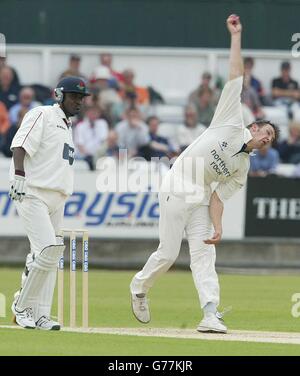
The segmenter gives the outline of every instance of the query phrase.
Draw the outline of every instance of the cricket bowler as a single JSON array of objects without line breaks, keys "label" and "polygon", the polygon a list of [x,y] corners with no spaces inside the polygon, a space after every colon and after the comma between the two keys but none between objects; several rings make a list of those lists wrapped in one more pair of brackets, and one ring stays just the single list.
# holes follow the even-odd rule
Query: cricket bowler
[{"label": "cricket bowler", "polygon": [[[207,130],[202,134],[179,156],[171,169],[166,175],[160,188],[159,197],[160,212],[159,229],[160,243],[156,252],[151,255],[143,269],[134,276],[130,285],[132,311],[139,322],[146,323],[150,322],[150,312],[147,297],[147,293],[159,276],[166,272],[178,257],[184,232],[189,243],[190,259],[190,266],[204,316],[197,328],[198,332],[213,332],[226,333],[227,329],[217,309],[219,304],[219,283],[215,268],[216,251],[214,246],[222,239],[222,225],[223,203],[228,199],[245,184],[249,168],[249,153],[275,141],[278,137],[278,128],[267,120],[257,121],[245,127],[242,116],[241,95],[243,84],[243,61],[241,55],[241,39],[242,27],[239,17],[235,15],[230,15],[227,20],[227,27],[231,35],[231,42],[229,62],[229,79],[223,90],[211,123]],[[189,158],[195,161],[198,157],[203,159],[203,185],[197,187],[199,170],[183,162]],[[195,199],[191,200],[190,189],[177,190],[174,186],[195,187]],[[216,188],[210,187],[213,182]]]}]

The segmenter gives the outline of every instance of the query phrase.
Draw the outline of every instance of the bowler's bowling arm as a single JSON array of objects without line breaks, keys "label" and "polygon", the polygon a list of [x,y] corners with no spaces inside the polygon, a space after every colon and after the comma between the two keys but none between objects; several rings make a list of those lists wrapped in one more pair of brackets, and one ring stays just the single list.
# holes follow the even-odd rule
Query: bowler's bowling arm
[{"label": "bowler's bowling arm", "polygon": [[232,32],[231,35],[231,45],[230,49],[229,68],[229,80],[232,80],[243,75],[244,73],[244,69],[243,60],[241,54],[241,30],[238,32]]}]

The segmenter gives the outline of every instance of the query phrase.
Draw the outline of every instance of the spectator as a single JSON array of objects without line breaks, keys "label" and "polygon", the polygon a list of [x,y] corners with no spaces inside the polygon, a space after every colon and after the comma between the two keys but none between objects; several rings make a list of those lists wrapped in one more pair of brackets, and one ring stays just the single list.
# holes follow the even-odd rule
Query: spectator
[{"label": "spectator", "polygon": [[250,161],[250,167],[249,176],[256,176],[263,177],[269,174],[274,174],[279,163],[279,154],[277,150],[271,147],[271,145],[267,144],[261,149],[256,151],[254,156],[251,156]]},{"label": "spectator", "polygon": [[102,157],[107,157],[107,156],[116,158],[117,160],[119,157],[118,134],[115,130],[109,130],[107,138],[101,145],[97,152],[96,156],[96,160]]},{"label": "spectator", "polygon": [[135,94],[136,96],[136,101],[138,106],[148,106],[150,102],[149,93],[148,89],[144,87],[140,87],[135,85],[134,81],[135,75],[132,69],[126,69],[123,73],[124,81],[120,94],[123,99],[124,99],[126,95]]},{"label": "spectator", "polygon": [[202,124],[208,127],[213,117],[215,107],[213,99],[213,93],[212,89],[208,88],[204,88],[199,91],[198,95],[198,99],[196,103],[197,118],[197,122]]},{"label": "spectator", "polygon": [[289,118],[293,117],[292,113],[290,109],[292,104],[296,102],[300,99],[300,92],[298,82],[292,79],[290,74],[291,70],[290,62],[286,61],[281,63],[281,76],[277,78],[272,80],[272,94],[275,105],[283,105],[287,106]]},{"label": "spectator", "polygon": [[112,124],[115,125],[119,122],[125,118],[127,109],[131,108],[132,107],[138,107],[136,94],[133,92],[125,92],[125,96],[122,101],[114,103],[111,108],[111,113],[110,111],[111,116]]},{"label": "spectator", "polygon": [[84,75],[80,72],[80,68],[81,58],[80,56],[76,54],[71,54],[69,60],[69,68],[61,74],[60,79],[60,80],[65,77],[73,76],[80,77],[84,79],[86,79]]},{"label": "spectator", "polygon": [[178,127],[176,138],[176,143],[181,153],[188,145],[189,145],[206,130],[206,126],[198,123],[197,112],[195,106],[191,104],[186,106],[184,116],[184,123]]},{"label": "spectator", "polygon": [[[19,77],[17,72],[13,67],[9,67],[11,70],[13,74],[13,76],[12,85],[16,87],[20,87],[20,82]],[[5,57],[1,57],[0,55],[0,72],[3,67],[7,67],[8,66],[6,60],[8,59]]]},{"label": "spectator", "polygon": [[281,161],[284,163],[289,163],[293,164],[296,163],[300,163],[300,123],[295,122],[291,122],[289,126],[289,135],[288,139],[283,141],[279,143],[278,144],[277,148],[280,156]]},{"label": "spectator", "polygon": [[150,143],[150,138],[146,124],[142,120],[140,111],[134,107],[130,107],[126,112],[126,118],[122,121],[116,125],[116,131],[118,135],[118,143],[120,149],[127,149],[128,154],[128,158],[130,158],[138,155],[139,149]]},{"label": "spectator", "polygon": [[246,75],[244,76],[243,89],[241,95],[241,102],[247,105],[253,114],[256,119],[262,119],[265,117],[264,114],[263,109],[262,111],[260,100],[258,95],[254,88],[250,85],[250,76]]},{"label": "spectator", "polygon": [[111,87],[115,88],[119,88],[119,83],[124,81],[124,79],[123,74],[114,70],[112,66],[112,59],[113,61],[112,54],[110,53],[105,52],[100,54],[100,62],[101,66],[104,66],[108,68],[110,72],[109,85]]},{"label": "spectator", "polygon": [[1,150],[6,157],[10,158],[12,157],[12,153],[10,149],[12,141],[21,124],[23,119],[25,115],[29,110],[28,108],[24,107],[19,110],[17,122],[9,127],[3,138],[3,141]]},{"label": "spectator", "polygon": [[0,101],[2,101],[5,105],[8,110],[15,104],[17,103],[20,89],[19,85],[14,84],[14,76],[13,72],[11,68],[7,66],[5,66],[1,69],[0,74]]},{"label": "spectator", "polygon": [[7,132],[10,127],[9,117],[8,114],[7,110],[5,106],[1,101],[0,103],[0,150],[3,143],[3,140],[4,136]]},{"label": "spectator", "polygon": [[150,154],[151,154],[149,159],[152,157],[156,157],[161,158],[167,156],[171,156],[173,149],[169,142],[167,138],[163,137],[162,137],[157,134],[160,122],[158,117],[154,116],[151,116],[147,118],[146,123],[148,125],[150,138],[151,139],[150,146]]},{"label": "spectator", "polygon": [[110,87],[109,86],[110,73],[108,68],[104,66],[100,66],[95,69],[94,75],[94,81],[92,84],[92,92],[96,93],[98,100],[98,106],[102,108],[111,119],[111,107],[117,104],[120,104],[122,100],[118,94],[116,90]]},{"label": "spectator", "polygon": [[29,110],[40,105],[40,103],[34,101],[34,90],[30,87],[25,87],[23,88],[22,88],[19,94],[19,102],[12,106],[9,111],[9,115],[11,124],[16,124],[18,121],[19,117],[19,113],[22,108]]},{"label": "spectator", "polygon": [[189,103],[194,103],[192,104],[197,105],[198,100],[200,91],[205,89],[212,90],[213,94],[213,99],[215,103],[216,103],[218,99],[217,94],[211,86],[211,81],[212,77],[210,73],[208,72],[204,72],[201,77],[201,80],[199,85],[195,90],[190,93],[188,100]]},{"label": "spectator", "polygon": [[265,95],[263,87],[260,80],[259,80],[255,77],[254,77],[252,72],[254,67],[254,59],[251,57],[245,57],[244,60],[244,74],[249,83],[249,86],[253,88],[255,91],[261,103],[265,104]]},{"label": "spectator", "polygon": [[76,125],[74,132],[74,140],[77,151],[79,157],[84,159],[88,163],[90,170],[94,170],[95,166],[94,159],[97,154],[98,150],[106,140],[108,135],[108,125],[106,120],[100,118],[101,116],[101,110],[97,106],[87,107],[84,119]]}]

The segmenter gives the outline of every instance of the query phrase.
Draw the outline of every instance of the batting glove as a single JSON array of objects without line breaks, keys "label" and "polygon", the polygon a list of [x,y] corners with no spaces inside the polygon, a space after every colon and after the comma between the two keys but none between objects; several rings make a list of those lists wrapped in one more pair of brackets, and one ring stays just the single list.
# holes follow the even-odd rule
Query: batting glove
[{"label": "batting glove", "polygon": [[[18,171],[15,171],[15,173],[14,180],[11,182],[11,186],[9,192],[9,197],[13,200],[22,202],[26,192],[26,180],[24,172],[19,172],[21,173],[20,175]],[[24,173],[24,177],[23,175]]]}]

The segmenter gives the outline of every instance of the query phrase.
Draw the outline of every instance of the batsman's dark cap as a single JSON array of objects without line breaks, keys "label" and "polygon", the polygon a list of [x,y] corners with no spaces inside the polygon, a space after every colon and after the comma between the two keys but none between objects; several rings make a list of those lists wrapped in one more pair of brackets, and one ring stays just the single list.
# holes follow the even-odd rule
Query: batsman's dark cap
[{"label": "batsman's dark cap", "polygon": [[64,93],[77,93],[82,94],[85,96],[89,96],[90,94],[88,90],[85,82],[82,78],[73,76],[69,76],[71,77],[66,77],[59,81],[58,85],[57,83],[57,88],[58,88]]}]

